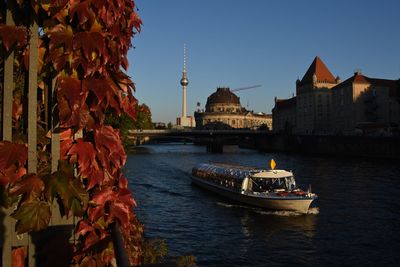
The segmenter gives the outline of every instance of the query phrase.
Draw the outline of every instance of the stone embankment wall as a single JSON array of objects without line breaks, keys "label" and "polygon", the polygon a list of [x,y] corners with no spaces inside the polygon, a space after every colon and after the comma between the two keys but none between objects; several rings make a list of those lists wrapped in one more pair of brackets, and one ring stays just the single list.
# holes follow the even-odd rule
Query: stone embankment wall
[{"label": "stone embankment wall", "polygon": [[284,152],[305,154],[312,155],[352,156],[357,157],[389,158],[400,159],[400,137],[383,137],[361,136],[308,136],[304,135],[294,136],[274,134],[266,136],[240,140],[240,146],[247,148],[257,149],[264,152]]}]

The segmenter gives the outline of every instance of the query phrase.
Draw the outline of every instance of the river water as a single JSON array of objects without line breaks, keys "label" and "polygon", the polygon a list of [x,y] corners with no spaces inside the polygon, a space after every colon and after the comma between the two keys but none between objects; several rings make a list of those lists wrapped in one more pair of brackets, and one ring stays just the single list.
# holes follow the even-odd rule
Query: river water
[{"label": "river water", "polygon": [[[188,255],[195,255],[199,266],[400,266],[400,162],[380,160],[316,157],[281,154],[267,154],[245,149],[225,154],[208,154],[204,147],[180,144],[144,145],[134,154],[128,155],[125,171],[131,189],[138,205],[136,212],[140,220],[145,226],[145,237],[166,239],[171,256]],[[285,169],[294,171],[297,184],[305,190],[310,183],[319,197],[308,214],[302,215],[292,212],[274,212],[239,205],[192,185],[190,179],[192,166],[202,162],[223,162],[267,168],[270,158],[276,159],[278,169]]]}]

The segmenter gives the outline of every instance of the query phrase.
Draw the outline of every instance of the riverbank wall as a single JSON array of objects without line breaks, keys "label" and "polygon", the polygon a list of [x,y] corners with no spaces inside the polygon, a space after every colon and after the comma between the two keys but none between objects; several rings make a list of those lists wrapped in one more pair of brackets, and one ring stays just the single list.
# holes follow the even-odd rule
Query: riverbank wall
[{"label": "riverbank wall", "polygon": [[296,153],[310,155],[347,156],[352,157],[389,158],[394,159],[400,159],[400,137],[366,136],[321,136],[299,135],[291,135],[271,134],[267,136],[261,136],[249,139],[241,139],[238,146],[245,148],[256,149],[263,152],[277,152]]}]

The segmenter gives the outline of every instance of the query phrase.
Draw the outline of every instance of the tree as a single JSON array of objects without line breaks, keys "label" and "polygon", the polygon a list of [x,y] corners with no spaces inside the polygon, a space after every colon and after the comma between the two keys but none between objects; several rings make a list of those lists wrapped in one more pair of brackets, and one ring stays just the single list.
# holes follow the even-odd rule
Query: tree
[{"label": "tree", "polygon": [[133,119],[126,114],[122,114],[119,116],[116,115],[115,112],[111,111],[106,112],[105,121],[105,125],[111,125],[114,129],[119,129],[123,142],[125,148],[133,144],[133,140],[129,138],[130,135],[129,130],[138,129],[153,129],[154,127],[152,121],[150,108],[145,104],[136,104],[135,108],[136,112],[136,117],[137,118]]},{"label": "tree", "polygon": [[154,127],[152,121],[151,112],[149,107],[145,104],[140,104],[142,105],[138,105],[136,109],[137,110],[136,117],[136,118],[133,122],[133,129],[153,129]]},{"label": "tree", "polygon": [[[17,220],[16,233],[23,233],[46,229],[51,217],[51,203],[56,200],[60,205],[60,209],[65,216],[76,216],[80,219],[75,230],[78,239],[71,264],[94,265],[106,265],[111,263],[114,257],[110,235],[111,226],[117,222],[124,237],[124,243],[131,265],[139,265],[141,258],[141,240],[143,228],[135,216],[133,209],[135,202],[127,188],[128,183],[122,172],[126,157],[119,132],[104,122],[107,110],[118,116],[125,113],[134,120],[137,113],[137,102],[132,93],[135,88],[133,83],[123,70],[128,68],[127,53],[131,45],[131,38],[140,30],[141,22],[132,0],[107,1],[95,0],[50,0],[46,1],[28,0],[8,0],[0,2],[0,51],[3,59],[14,51],[17,68],[26,73],[29,67],[29,54],[35,49],[39,50],[38,71],[38,95],[44,95],[44,90],[51,89],[54,80],[54,98],[49,107],[45,102],[39,103],[49,112],[55,111],[58,115],[61,144],[61,156],[57,172],[50,173],[49,160],[52,156],[49,142],[46,137],[56,133],[45,131],[44,127],[38,130],[38,141],[37,152],[39,165],[37,173],[27,173],[26,167],[28,155],[26,137],[23,130],[17,131],[17,125],[26,125],[26,96],[20,97],[15,94],[13,107],[14,133],[13,142],[4,141],[0,143],[0,185],[6,200],[2,202],[2,206],[9,206],[14,202],[18,207],[12,215]],[[5,24],[5,4],[12,6],[14,22],[16,26]],[[22,252],[18,247],[13,253],[16,265]],[[29,44],[30,37],[39,34],[38,44],[33,43]],[[42,121],[43,114],[38,112],[38,122]],[[39,25],[38,31],[30,29],[36,29],[31,25]]]}]

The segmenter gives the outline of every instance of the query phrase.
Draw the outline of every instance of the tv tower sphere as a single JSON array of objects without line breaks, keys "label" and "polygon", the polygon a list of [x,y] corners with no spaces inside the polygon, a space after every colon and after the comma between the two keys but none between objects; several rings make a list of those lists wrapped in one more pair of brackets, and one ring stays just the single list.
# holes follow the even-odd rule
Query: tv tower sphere
[{"label": "tv tower sphere", "polygon": [[180,81],[180,84],[183,86],[187,86],[189,82],[188,81],[186,74],[186,72],[183,72],[183,76]]}]

